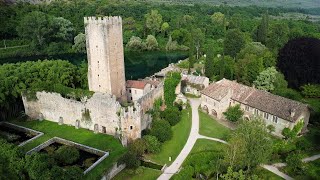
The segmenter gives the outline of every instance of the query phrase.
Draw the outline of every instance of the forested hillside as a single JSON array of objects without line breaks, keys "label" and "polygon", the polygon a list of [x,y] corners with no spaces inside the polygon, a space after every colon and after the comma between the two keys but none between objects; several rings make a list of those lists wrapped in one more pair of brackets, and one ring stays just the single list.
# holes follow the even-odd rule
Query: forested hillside
[{"label": "forested hillside", "polygon": [[[180,4],[191,5],[189,4],[203,3],[213,5],[219,5],[240,6],[250,6],[255,5],[253,6],[270,7],[275,7],[296,8],[311,8],[320,7],[320,4],[318,0],[222,0],[224,1],[218,0],[146,0],[148,1],[152,1],[158,3],[163,3]],[[145,0],[140,0],[143,1],[147,1]]]}]

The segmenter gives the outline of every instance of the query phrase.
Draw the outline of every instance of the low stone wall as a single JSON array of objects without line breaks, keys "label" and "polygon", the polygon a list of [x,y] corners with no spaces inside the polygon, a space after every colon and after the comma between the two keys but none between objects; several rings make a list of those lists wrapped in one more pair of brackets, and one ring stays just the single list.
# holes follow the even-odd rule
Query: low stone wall
[{"label": "low stone wall", "polygon": [[110,180],[114,177],[124,169],[125,169],[126,165],[124,164],[117,165],[119,164],[117,163],[115,163],[109,170],[106,174],[106,175],[103,176],[101,180]]},{"label": "low stone wall", "polygon": [[84,174],[88,173],[91,170],[107,157],[109,156],[109,152],[106,152],[92,147],[81,144],[71,141],[63,139],[58,137],[54,137],[34,148],[27,152],[28,155],[32,153],[33,152],[38,152],[42,149],[47,147],[52,144],[56,142],[59,143],[70,146],[73,146],[84,151],[101,156],[98,160],[87,169],[84,172]]},{"label": "low stone wall", "polygon": [[23,142],[18,145],[19,147],[23,146],[28,143],[38,138],[44,134],[43,132],[38,131],[28,128],[14,124],[7,122],[0,122],[0,124],[6,124],[13,128],[14,129],[18,130],[19,131],[25,132],[33,134],[37,135],[36,136],[30,139]]}]

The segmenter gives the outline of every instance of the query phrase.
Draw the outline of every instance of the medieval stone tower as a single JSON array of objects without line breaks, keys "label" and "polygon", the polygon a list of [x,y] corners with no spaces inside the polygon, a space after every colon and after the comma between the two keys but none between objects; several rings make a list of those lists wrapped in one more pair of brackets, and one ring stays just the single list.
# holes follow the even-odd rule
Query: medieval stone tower
[{"label": "medieval stone tower", "polygon": [[85,17],[84,19],[86,39],[86,43],[88,62],[88,80],[89,90],[96,92],[108,93],[116,96],[118,100],[125,101],[126,99],[125,77],[124,56],[123,48],[122,25],[122,21],[121,17]]}]

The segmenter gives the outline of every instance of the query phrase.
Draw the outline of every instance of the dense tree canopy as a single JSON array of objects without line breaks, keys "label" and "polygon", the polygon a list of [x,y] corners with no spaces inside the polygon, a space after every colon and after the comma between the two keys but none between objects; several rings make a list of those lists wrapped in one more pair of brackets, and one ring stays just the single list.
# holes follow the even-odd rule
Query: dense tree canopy
[{"label": "dense tree canopy", "polygon": [[295,39],[289,41],[279,52],[278,61],[277,66],[284,75],[285,76],[289,86],[297,89],[301,86],[309,83],[320,84],[320,50],[319,52],[320,46],[320,40],[315,38],[299,38]]}]

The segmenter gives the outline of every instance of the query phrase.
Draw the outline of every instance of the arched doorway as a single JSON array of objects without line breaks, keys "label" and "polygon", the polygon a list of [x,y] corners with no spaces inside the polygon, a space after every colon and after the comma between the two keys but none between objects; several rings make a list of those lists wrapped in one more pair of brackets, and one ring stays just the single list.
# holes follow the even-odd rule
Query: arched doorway
[{"label": "arched doorway", "polygon": [[208,108],[205,104],[202,108],[205,113],[206,111],[207,115],[209,112]]},{"label": "arched doorway", "polygon": [[217,117],[217,113],[213,108],[211,111],[211,115],[215,117]]},{"label": "arched doorway", "polygon": [[247,121],[250,121],[250,118],[247,116],[246,116],[243,118]]}]

